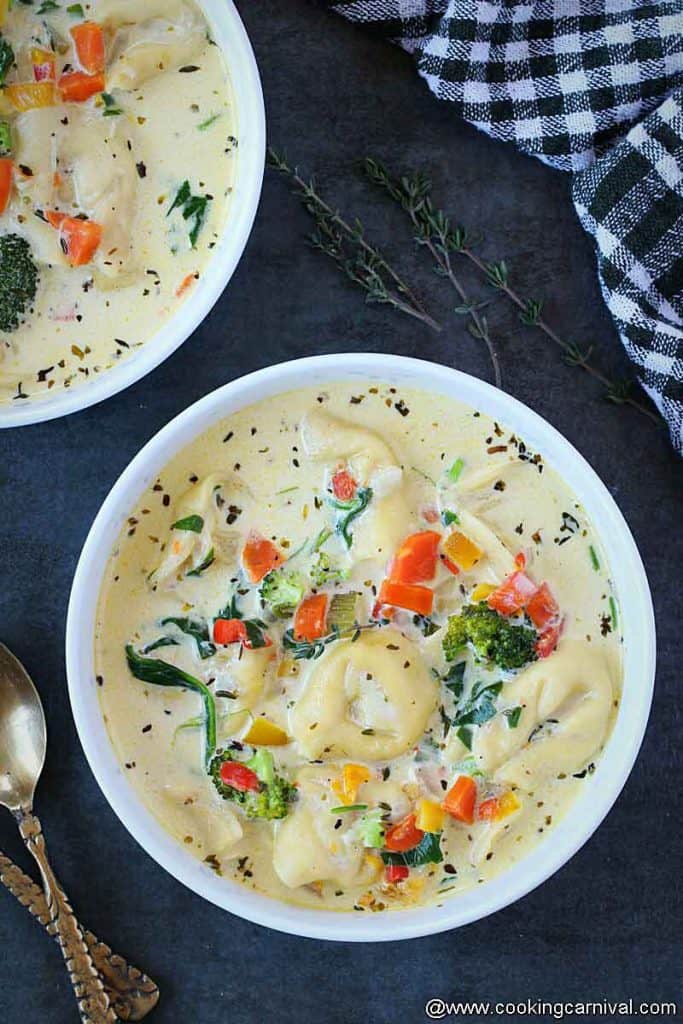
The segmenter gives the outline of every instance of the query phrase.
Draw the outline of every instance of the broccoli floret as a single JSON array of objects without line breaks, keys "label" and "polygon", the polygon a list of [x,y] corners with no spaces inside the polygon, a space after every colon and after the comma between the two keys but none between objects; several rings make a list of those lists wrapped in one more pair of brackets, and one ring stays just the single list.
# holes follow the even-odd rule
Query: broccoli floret
[{"label": "broccoli floret", "polygon": [[378,807],[370,810],[365,813],[359,821],[357,827],[357,834],[366,848],[382,848],[384,845],[384,840],[385,830],[382,818],[382,809]]},{"label": "broccoli floret", "polygon": [[[217,751],[208,767],[209,774],[218,792],[224,799],[234,801],[240,805],[248,818],[257,818],[266,820],[281,819],[287,815],[290,803],[297,797],[296,788],[276,773],[272,752],[259,747],[250,759],[245,761],[235,756],[236,751],[228,749]],[[261,784],[260,789],[243,791],[225,784],[220,775],[222,765],[229,761],[233,761],[243,764],[255,772]]]},{"label": "broccoli floret", "polygon": [[350,575],[349,570],[338,567],[332,563],[328,554],[323,551],[319,551],[314,562],[310,566],[310,576],[313,583],[316,587],[323,586],[327,583],[345,580]]},{"label": "broccoli floret", "polygon": [[280,569],[272,570],[264,579],[260,589],[260,596],[264,603],[269,605],[275,615],[283,617],[288,616],[303,598],[306,590],[306,581],[300,574]]},{"label": "broccoli floret", "polygon": [[8,234],[0,237],[0,330],[7,332],[15,330],[29,305],[35,298],[37,287],[38,274],[28,242],[16,234]]},{"label": "broccoli floret", "polygon": [[460,613],[449,617],[446,633],[443,639],[443,648],[447,660],[454,660],[469,641],[479,657],[495,663],[504,670],[517,669],[536,659],[537,632],[526,625],[515,625],[484,603],[465,606]]}]

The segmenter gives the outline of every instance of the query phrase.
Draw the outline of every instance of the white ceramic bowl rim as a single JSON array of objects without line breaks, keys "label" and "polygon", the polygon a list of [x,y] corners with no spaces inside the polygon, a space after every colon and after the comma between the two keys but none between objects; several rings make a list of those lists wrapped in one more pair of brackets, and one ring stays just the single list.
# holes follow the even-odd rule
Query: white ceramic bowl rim
[{"label": "white ceramic bowl rim", "polygon": [[174,315],[138,350],[118,364],[72,389],[59,389],[26,402],[14,402],[0,406],[0,428],[26,425],[63,416],[95,404],[121,391],[149,373],[186,341],[206,317],[225,289],[241,257],[251,231],[261,192],[265,155],[265,113],[259,73],[248,36],[232,0],[197,0],[206,15],[214,38],[224,55],[230,76],[235,107],[238,144],[233,192],[223,230],[196,286]]},{"label": "white ceramic bowl rim", "polygon": [[[221,387],[177,416],[142,449],[113,487],[90,530],[75,575],[68,613],[66,651],[69,691],[76,725],[87,759],[106,798],[129,831],[158,863],[200,896],[251,921],[290,933],[318,938],[352,941],[396,940],[438,932],[475,921],[517,900],[550,876],[584,844],[609,811],[627,779],[641,743],[651,704],[655,666],[655,627],[650,592],[638,550],[626,524],[610,494],[583,457],[557,431],[526,406],[488,384],[460,372],[420,360],[377,354],[346,354],[303,358],[255,372]],[[520,863],[484,885],[432,907],[377,914],[361,914],[311,910],[276,901],[216,875],[163,830],[132,789],[110,743],[98,701],[94,667],[93,640],[97,598],[107,558],[132,507],[173,455],[216,421],[249,404],[304,386],[320,386],[356,378],[370,378],[459,398],[510,427],[562,475],[598,528],[619,601],[624,647],[624,694],[614,730],[593,774],[563,820]]]}]

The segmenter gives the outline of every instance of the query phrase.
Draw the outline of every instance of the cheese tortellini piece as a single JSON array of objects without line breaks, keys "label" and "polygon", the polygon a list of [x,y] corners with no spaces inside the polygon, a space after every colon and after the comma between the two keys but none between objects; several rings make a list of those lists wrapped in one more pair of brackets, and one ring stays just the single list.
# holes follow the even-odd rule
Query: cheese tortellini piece
[{"label": "cheese tortellini piece", "polygon": [[314,766],[302,768],[298,776],[299,798],[293,812],[276,829],[273,847],[273,866],[281,881],[291,889],[316,882],[330,881],[345,887],[368,884],[376,879],[377,868],[347,819],[337,826],[338,818],[331,814],[329,780],[329,773]]},{"label": "cheese tortellini piece", "polygon": [[140,22],[140,4],[129,0],[110,0],[102,5],[101,16],[109,27],[115,30],[111,47],[108,77],[108,89],[134,90],[161,71],[180,67],[196,59],[206,44],[206,27],[198,11],[184,3],[171,0],[162,3],[157,0],[145,0],[146,20]]},{"label": "cheese tortellini piece", "polygon": [[607,735],[613,699],[613,689],[607,662],[602,654],[592,652],[584,643],[566,637],[552,656],[536,663],[503,687],[501,702],[522,708],[517,728],[509,729],[505,715],[497,715],[477,730],[473,745],[473,752],[486,772],[499,782],[530,790],[561,773],[571,773],[582,767],[600,748]]},{"label": "cheese tortellini piece", "polygon": [[392,449],[376,432],[364,427],[360,427],[320,410],[315,410],[307,414],[301,426],[301,439],[306,455],[318,461],[327,462],[332,474],[340,462],[348,465],[349,471],[360,485],[372,488],[373,498],[355,530],[352,554],[355,561],[373,558],[388,559],[405,535],[406,525],[411,522],[412,512],[406,496],[402,469]]},{"label": "cheese tortellini piece", "polygon": [[394,758],[405,752],[420,738],[436,705],[437,685],[427,668],[416,645],[392,628],[360,635],[358,641],[339,641],[315,664],[303,691],[290,715],[291,730],[305,755],[311,759],[323,756],[327,750],[364,760],[382,760]]},{"label": "cheese tortellini piece", "polygon": [[249,496],[244,484],[233,476],[210,474],[192,487],[178,502],[174,516],[175,523],[190,521],[189,525],[200,528],[190,529],[175,528],[171,530],[164,559],[152,577],[153,585],[174,585],[178,576],[183,577],[206,562],[212,552],[214,558],[235,559],[240,535],[229,528],[225,508],[229,495],[238,496],[242,504]]}]

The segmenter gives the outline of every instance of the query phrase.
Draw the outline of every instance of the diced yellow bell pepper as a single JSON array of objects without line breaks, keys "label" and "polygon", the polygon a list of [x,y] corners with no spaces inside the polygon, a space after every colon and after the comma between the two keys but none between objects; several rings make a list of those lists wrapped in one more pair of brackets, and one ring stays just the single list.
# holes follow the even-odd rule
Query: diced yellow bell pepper
[{"label": "diced yellow bell pepper", "polygon": [[341,803],[347,806],[355,803],[358,795],[358,791],[361,785],[369,781],[370,777],[370,771],[366,766],[353,763],[348,763],[343,766],[341,776],[331,781],[331,787]]},{"label": "diced yellow bell pepper", "polygon": [[368,852],[365,856],[366,863],[375,871],[377,877],[383,870],[384,864],[380,856]]},{"label": "diced yellow bell pepper", "polygon": [[415,822],[416,828],[424,832],[433,833],[441,832],[443,828],[444,816],[444,812],[440,804],[426,799],[420,799],[417,805],[416,821]]},{"label": "diced yellow bell pepper", "polygon": [[37,108],[52,106],[56,104],[56,96],[55,83],[50,81],[18,83],[5,86],[4,93],[10,100],[15,110],[22,112]]},{"label": "diced yellow bell pepper", "polygon": [[255,746],[276,746],[285,745],[291,741],[286,732],[274,723],[263,717],[259,717],[253,721],[247,733],[244,737],[244,741]]},{"label": "diced yellow bell pepper", "polygon": [[496,817],[497,821],[512,814],[521,807],[521,802],[513,791],[507,791],[498,798],[498,803]]},{"label": "diced yellow bell pepper", "polygon": [[448,558],[460,569],[466,572],[472,569],[477,562],[481,559],[483,552],[471,541],[463,534],[458,531],[452,531],[444,542],[443,547]]},{"label": "diced yellow bell pepper", "polygon": [[497,584],[484,583],[480,583],[472,590],[471,599],[474,602],[480,602],[486,600],[490,594],[494,592],[497,588]]}]

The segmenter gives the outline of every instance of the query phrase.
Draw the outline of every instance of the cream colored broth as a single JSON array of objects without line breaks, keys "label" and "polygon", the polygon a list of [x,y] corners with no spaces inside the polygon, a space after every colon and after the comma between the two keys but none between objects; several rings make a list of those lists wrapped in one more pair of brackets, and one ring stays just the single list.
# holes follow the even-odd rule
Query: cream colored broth
[{"label": "cream colored broth", "polygon": [[[75,387],[120,362],[149,340],[191,295],[215,245],[226,216],[234,174],[237,127],[228,74],[219,48],[210,41],[204,16],[192,0],[95,0],[83,6],[86,19],[103,24],[107,41],[106,85],[111,108],[122,112],[108,117],[100,93],[85,102],[69,103],[18,113],[5,98],[1,114],[11,118],[14,163],[32,170],[31,177],[16,170],[12,199],[0,221],[0,233],[16,233],[29,240],[40,273],[35,304],[17,330],[0,336],[0,401],[24,401],[54,388]],[[1,31],[13,47],[18,66],[8,74],[7,83],[29,80],[33,73],[27,56],[35,39],[56,41],[57,78],[66,61],[74,61],[69,31],[79,21],[61,6],[39,18],[34,7],[15,5]],[[85,215],[104,226],[102,241],[91,261],[72,268],[61,250],[59,232],[35,214],[46,209]],[[184,220],[182,209],[168,212],[184,181],[188,181],[193,195],[210,198],[194,248],[189,239],[194,219]],[[153,47],[146,36],[156,39],[163,28],[163,47]]]},{"label": "cream colored broth", "polygon": [[[592,526],[562,480],[508,431],[466,406],[445,398],[368,382],[339,383],[322,390],[302,389],[244,409],[213,428],[174,458],[132,512],[107,568],[98,609],[96,648],[101,703],[113,745],[135,790],[167,829],[215,871],[282,900],[320,908],[400,908],[453,896],[510,867],[546,836],[579,792],[609,733],[620,694],[620,653],[607,568]],[[462,532],[483,551],[473,570],[453,575],[439,563],[433,580],[435,632],[426,637],[410,612],[398,611],[391,622],[327,644],[321,657],[297,660],[281,645],[292,618],[274,619],[244,575],[239,556],[250,535],[269,537],[287,561],[283,571],[310,572],[312,539],[335,522],[330,503],[330,477],[341,465],[374,491],[366,510],[351,523],[351,549],[335,533],[322,545],[333,566],[346,568],[349,576],[317,589],[328,594],[357,591],[356,622],[368,624],[390,560],[404,539],[417,531]],[[463,698],[475,682],[503,682],[492,717],[470,731],[471,750],[445,721],[457,715],[456,702],[442,681],[451,666],[441,645],[449,614],[456,614],[482,582],[494,588],[516,569],[514,556],[523,552],[527,574],[536,584],[547,581],[561,609],[563,628],[555,653],[506,673],[467,654]],[[242,738],[263,717],[286,733],[289,743],[271,747],[277,771],[297,783],[298,795],[282,821],[248,820],[237,805],[220,797],[204,768],[197,694],[142,682],[129,673],[123,648],[131,642],[137,651],[170,634],[180,645],[159,647],[147,655],[181,667],[219,692],[219,748]],[[414,811],[422,799],[437,808],[456,778],[476,772],[476,819],[468,825],[444,813],[440,843],[443,861],[411,868],[408,879],[387,883],[379,850],[365,847],[357,835],[366,813],[383,814],[385,831]],[[212,620],[236,590],[242,614],[263,619],[273,646],[249,650],[234,642],[201,661],[194,640],[160,621],[170,616]],[[369,811],[335,812],[344,765],[359,764],[369,777],[351,797]],[[513,811],[495,821],[478,816],[485,799],[512,795]],[[202,517],[201,533],[171,527],[193,515]],[[457,512],[459,523],[432,522],[444,509]],[[463,464],[456,483],[447,472],[459,458]],[[520,708],[515,728],[505,713]]]}]

